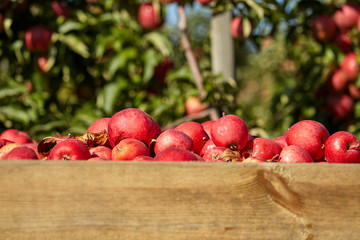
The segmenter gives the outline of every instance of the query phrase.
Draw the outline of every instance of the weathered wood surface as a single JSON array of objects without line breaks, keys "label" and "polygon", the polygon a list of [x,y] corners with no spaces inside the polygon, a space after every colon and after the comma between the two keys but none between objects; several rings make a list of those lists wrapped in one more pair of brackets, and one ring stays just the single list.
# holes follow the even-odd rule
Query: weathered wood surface
[{"label": "weathered wood surface", "polygon": [[360,239],[360,165],[304,164],[212,163],[98,162],[16,161],[0,161],[0,239],[34,239],[38,240],[61,239],[73,240],[82,239],[182,239],[186,240],[197,239],[324,239]]}]

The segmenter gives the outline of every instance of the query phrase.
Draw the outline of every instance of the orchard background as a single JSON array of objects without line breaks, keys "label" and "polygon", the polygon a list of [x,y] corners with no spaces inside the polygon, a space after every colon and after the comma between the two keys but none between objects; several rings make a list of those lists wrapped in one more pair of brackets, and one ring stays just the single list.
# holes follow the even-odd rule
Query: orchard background
[{"label": "orchard background", "polygon": [[[223,113],[237,115],[244,119],[254,135],[265,137],[280,136],[294,123],[304,119],[312,119],[321,122],[332,133],[339,130],[348,130],[360,138],[360,83],[358,71],[360,19],[350,23],[344,16],[358,7],[344,8],[346,1],[266,0],[226,0],[212,1],[203,5],[195,1],[175,3],[163,3],[168,1],[68,0],[64,1],[12,0],[0,2],[0,133],[7,128],[23,129],[36,140],[56,134],[82,134],[97,119],[111,116],[121,109],[135,107],[147,112],[163,127],[182,120],[186,115],[185,102],[191,96],[198,96],[207,110],[212,109],[219,117]],[[233,27],[235,66],[235,78],[227,78],[212,71],[211,62],[211,17],[228,10],[234,17],[240,17],[240,26]],[[178,26],[177,6],[185,6],[187,33],[202,80],[202,90],[194,75],[181,41],[182,34]],[[26,45],[26,32],[33,27],[40,25],[51,31],[50,46],[40,47]],[[140,24],[139,10],[143,3],[151,3],[157,17],[155,26],[145,27]],[[186,120],[203,121],[215,116],[209,114],[187,116]]]}]

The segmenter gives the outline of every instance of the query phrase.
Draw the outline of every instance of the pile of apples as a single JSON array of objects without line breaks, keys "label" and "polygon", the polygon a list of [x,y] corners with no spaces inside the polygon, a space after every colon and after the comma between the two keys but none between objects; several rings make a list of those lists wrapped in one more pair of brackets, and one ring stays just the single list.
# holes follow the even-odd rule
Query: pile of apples
[{"label": "pile of apples", "polygon": [[13,129],[7,129],[0,134],[0,159],[18,160],[22,159],[57,160],[117,161],[190,161],[213,162],[266,162],[299,163],[311,162],[322,163],[360,163],[360,141],[355,135],[346,131],[339,131],[330,135],[325,126],[314,120],[303,120],[292,125],[286,133],[273,139],[253,136],[249,132],[248,126],[241,117],[234,115],[224,115],[217,120],[211,120],[200,123],[191,121],[182,123],[173,128],[162,130],[156,121],[148,113],[136,108],[126,108],[116,113],[112,116],[98,119],[91,124],[83,136],[53,136],[45,138],[39,142],[34,141],[26,132]]},{"label": "pile of apples", "polygon": [[356,47],[358,47],[358,42],[352,40],[352,35],[359,35],[360,31],[360,5],[352,2],[348,2],[343,4],[331,15],[324,14],[315,16],[312,20],[311,25],[311,30],[314,38],[319,42],[325,45],[332,45],[338,48],[344,57],[334,64],[329,73],[326,81],[325,86],[321,86],[325,101],[325,107],[333,118],[341,120],[349,118],[353,112],[354,102],[360,100],[360,88],[356,82],[358,78],[358,54],[356,51]]}]

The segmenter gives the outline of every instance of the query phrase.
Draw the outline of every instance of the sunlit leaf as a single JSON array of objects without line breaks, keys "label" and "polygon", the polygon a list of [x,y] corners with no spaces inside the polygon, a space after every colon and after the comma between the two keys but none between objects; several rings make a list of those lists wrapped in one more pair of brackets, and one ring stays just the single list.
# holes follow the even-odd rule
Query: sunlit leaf
[{"label": "sunlit leaf", "polygon": [[69,34],[65,35],[60,35],[60,36],[59,40],[68,46],[72,50],[80,55],[85,58],[88,58],[90,55],[88,48],[84,42],[77,36],[74,34]]}]

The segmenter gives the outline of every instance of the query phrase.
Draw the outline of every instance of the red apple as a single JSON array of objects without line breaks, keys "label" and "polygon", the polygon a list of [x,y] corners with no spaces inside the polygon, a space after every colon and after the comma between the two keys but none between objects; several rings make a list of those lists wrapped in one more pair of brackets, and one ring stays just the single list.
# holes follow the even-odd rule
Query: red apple
[{"label": "red apple", "polygon": [[285,146],[289,146],[288,145],[286,141],[286,135],[282,135],[284,136],[281,136],[273,138],[274,141],[278,143],[281,147],[282,148],[287,147]]},{"label": "red apple", "polygon": [[349,83],[348,86],[349,95],[355,100],[360,100],[360,88],[359,88],[353,83]]},{"label": "red apple", "polygon": [[201,150],[206,142],[210,139],[209,138],[207,134],[204,130],[201,124],[197,122],[184,122],[186,123],[179,124],[175,129],[183,132],[189,136],[192,140],[194,144],[193,151],[194,153],[199,154],[200,154]]},{"label": "red apple", "polygon": [[199,98],[195,96],[191,96],[187,98],[185,102],[185,110],[187,115],[190,115],[198,113],[203,111],[207,109],[207,107],[201,102],[200,98]]},{"label": "red apple", "polygon": [[193,151],[194,145],[193,140],[185,133],[181,131],[174,129],[168,129],[164,131],[157,137],[154,149],[155,154],[157,154],[163,151],[168,148],[174,147],[188,150],[189,151]]},{"label": "red apple", "polygon": [[43,159],[43,157],[40,153],[39,155],[38,148],[38,143],[34,142],[30,143],[28,143],[22,144],[25,146],[32,149],[36,154],[38,159]]},{"label": "red apple", "polygon": [[110,147],[102,146],[97,146],[89,149],[92,158],[93,157],[99,157],[103,158],[107,160],[111,160],[112,154],[112,149],[108,148]]},{"label": "red apple", "polygon": [[170,58],[166,57],[155,67],[154,71],[154,75],[157,81],[160,85],[164,85],[166,82],[166,77],[168,72],[174,69],[174,64],[171,60]]},{"label": "red apple", "polygon": [[25,44],[27,48],[30,52],[40,52],[45,51],[49,48],[51,41],[52,32],[45,26],[41,25],[37,25],[30,27],[25,33]]},{"label": "red apple", "polygon": [[211,138],[216,146],[228,147],[232,150],[240,151],[247,144],[249,137],[248,127],[244,121],[239,117],[235,115],[225,115],[219,119],[214,122],[211,127]]},{"label": "red apple", "polygon": [[169,148],[168,148],[163,151],[158,153],[154,158],[154,161],[197,161],[198,159],[193,153],[185,149],[173,147]]},{"label": "red apple", "polygon": [[325,143],[325,158],[327,162],[332,163],[360,163],[360,142],[356,136],[349,132],[345,131],[338,131],[330,136]]},{"label": "red apple", "polygon": [[204,130],[207,134],[210,139],[211,137],[210,131],[212,124],[216,121],[214,120],[210,120],[206,121],[202,123],[201,124]]},{"label": "red apple", "polygon": [[339,33],[338,33],[335,38],[335,44],[339,47],[342,52],[347,53],[352,51],[352,42],[349,36],[348,37],[349,31],[343,31]]},{"label": "red apple", "polygon": [[341,69],[336,69],[329,77],[326,82],[327,89],[331,92],[334,93],[342,93],[346,90],[348,81],[345,72]]},{"label": "red apple", "polygon": [[279,162],[284,163],[301,163],[314,162],[314,161],[310,154],[306,150],[299,146],[295,145],[291,145],[284,148],[283,149],[280,154],[279,158]]},{"label": "red apple", "polygon": [[87,160],[92,157],[91,156],[90,152],[87,146],[82,141],[75,139],[66,139],[56,144],[51,150],[48,156],[48,160]]},{"label": "red apple", "polygon": [[56,15],[57,16],[63,16],[65,18],[69,18],[70,14],[70,11],[66,1],[52,1],[51,3],[51,7],[54,12]]},{"label": "red apple", "polygon": [[0,149],[4,146],[11,143],[15,143],[14,142],[6,139],[1,139],[0,137]]},{"label": "red apple", "polygon": [[42,56],[37,59],[37,63],[38,67],[41,72],[46,74],[47,73],[48,73],[50,69],[49,68],[47,65],[48,63],[48,57]]},{"label": "red apple", "polygon": [[24,145],[16,143],[11,143],[7,144],[0,149],[0,160],[4,160],[9,152],[15,148],[24,146]]},{"label": "red apple", "polygon": [[143,155],[148,156],[150,155],[148,147],[141,141],[137,139],[129,138],[128,138],[121,140],[112,150],[112,158],[110,158],[114,161],[120,161],[125,160],[129,161],[134,159],[135,157]]},{"label": "red apple", "polygon": [[326,109],[327,109],[329,113],[334,119],[338,120],[342,120],[347,118],[351,116],[353,112],[354,106],[354,101],[349,95],[345,94],[340,94],[342,95],[335,95],[326,97],[325,102]]},{"label": "red apple", "polygon": [[149,145],[152,140],[156,138],[156,137],[161,131],[160,127],[157,123],[151,116],[139,109],[135,108],[128,108],[120,111],[114,114],[111,118],[108,124],[108,134],[110,143],[112,147],[118,144],[122,139],[127,138],[134,138],[144,142],[145,144]]},{"label": "red apple", "polygon": [[142,3],[139,8],[138,11],[138,20],[143,29],[154,29],[160,27],[163,23],[160,16],[160,6],[152,3]]},{"label": "red apple", "polygon": [[202,157],[206,154],[206,152],[210,151],[212,148],[216,147],[216,146],[211,139],[207,141],[201,150],[199,155]]},{"label": "red apple", "polygon": [[143,155],[139,155],[141,156],[137,156],[131,161],[154,161],[154,158],[149,156]]},{"label": "red apple", "polygon": [[351,3],[345,3],[339,8],[341,9],[336,10],[334,14],[334,20],[337,26],[342,29],[349,29],[353,27],[356,27],[358,18],[359,16],[359,6],[355,4]]},{"label": "red apple", "polygon": [[347,53],[341,63],[341,68],[347,77],[348,80],[351,81],[356,81],[358,74],[358,68],[357,57],[356,53],[352,52],[348,53]]},{"label": "red apple", "polygon": [[106,117],[95,120],[91,125],[90,125],[86,132],[93,133],[99,133],[105,130],[106,131],[108,132],[108,123],[109,125],[110,118]]},{"label": "red apple", "polygon": [[24,146],[20,146],[13,149],[6,155],[5,159],[10,160],[25,160],[38,159],[37,155],[34,151],[34,150],[28,147]]},{"label": "red apple", "polygon": [[5,139],[16,143],[22,144],[27,143],[31,143],[32,141],[31,136],[30,138],[29,134],[24,131],[20,131],[16,129],[7,129],[1,133],[0,137],[1,139]]},{"label": "red apple", "polygon": [[299,146],[305,150],[310,154],[314,161],[324,158],[324,145],[326,140],[329,136],[328,130],[319,122],[311,120],[302,120],[292,125],[287,132],[286,137],[286,142],[290,145],[295,145]]},{"label": "red apple", "polygon": [[265,138],[255,138],[253,141],[252,156],[255,157],[263,159],[269,161],[273,161],[277,160],[282,150],[282,148],[278,143],[271,139]]},{"label": "red apple", "polygon": [[334,38],[337,31],[336,25],[334,21],[331,16],[325,15],[316,15],[312,21],[311,26],[311,30],[314,37],[314,38],[320,42],[328,42],[330,41]]},{"label": "red apple", "polygon": [[243,39],[244,37],[244,33],[243,20],[239,17],[234,17],[231,22],[230,31],[232,37],[236,39]]}]

